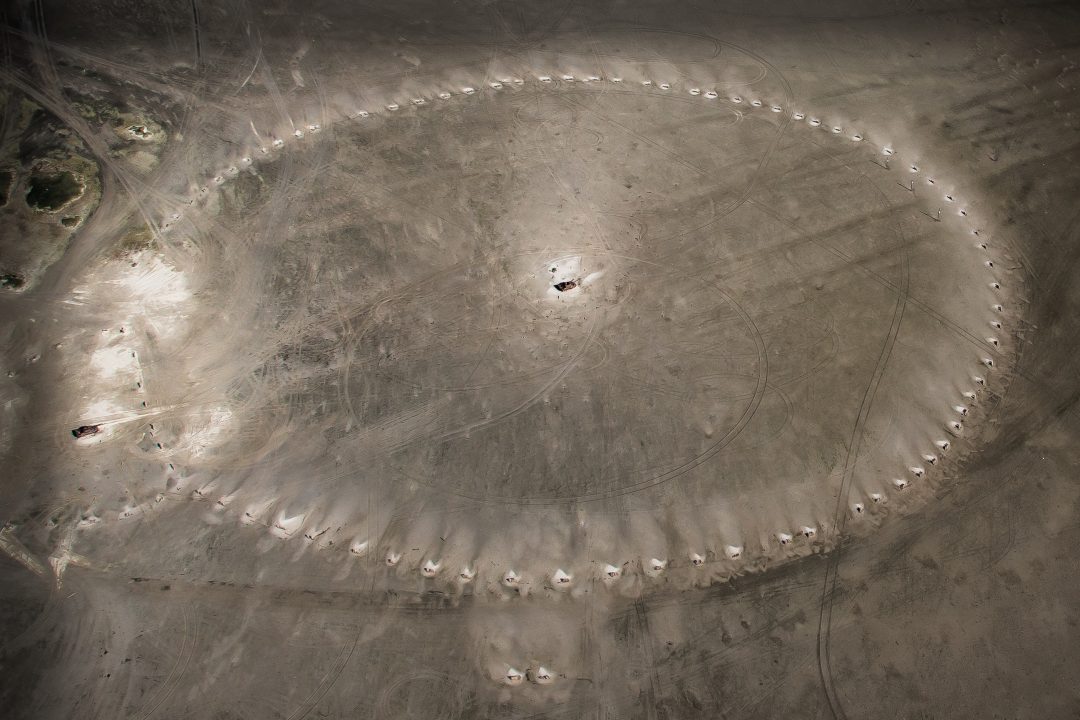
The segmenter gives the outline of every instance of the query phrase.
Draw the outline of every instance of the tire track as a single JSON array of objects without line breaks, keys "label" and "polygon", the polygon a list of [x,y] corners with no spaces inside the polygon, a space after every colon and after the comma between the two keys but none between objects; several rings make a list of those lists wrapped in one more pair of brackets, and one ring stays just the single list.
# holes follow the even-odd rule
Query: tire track
[{"label": "tire track", "polygon": [[354,654],[360,638],[363,626],[359,624],[351,641],[343,646],[338,657],[327,673],[321,680],[319,684],[303,702],[287,716],[286,720],[302,720],[307,717],[338,680]]},{"label": "tire track", "polygon": [[149,700],[151,706],[143,712],[138,713],[138,720],[148,720],[170,697],[177,688],[185,674],[192,658],[198,638],[198,621],[193,610],[187,605],[183,605],[184,627],[184,639],[177,660],[159,691]]},{"label": "tire track", "polygon": [[[910,278],[909,255],[902,228],[898,227],[898,248],[901,258],[901,277],[889,331],[879,354],[873,375],[864,392],[845,458],[833,521],[838,538],[843,536],[848,517],[846,508],[865,428],[877,390],[883,377],[898,336],[906,307]],[[822,588],[818,625],[817,652],[818,675],[834,720],[845,720],[847,716],[836,688],[831,662],[831,633],[834,603],[840,565],[844,549],[841,542],[829,556]],[[883,205],[889,206],[888,200],[878,188]]]}]

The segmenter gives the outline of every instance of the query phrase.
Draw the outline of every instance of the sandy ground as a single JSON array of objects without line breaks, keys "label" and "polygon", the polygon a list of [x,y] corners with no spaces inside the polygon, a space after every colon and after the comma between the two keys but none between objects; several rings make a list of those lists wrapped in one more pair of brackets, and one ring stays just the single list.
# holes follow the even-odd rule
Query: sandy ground
[{"label": "sandy ground", "polygon": [[[373,718],[1076,717],[1080,710],[1076,632],[1076,290],[1076,12],[1067,5],[1011,6],[759,3],[674,7],[646,3],[250,4],[196,3],[30,4],[7,19],[1,80],[12,97],[49,115],[49,128],[98,163],[101,196],[61,249],[38,254],[31,282],[0,294],[3,343],[0,703],[8,717]],[[26,153],[25,127],[6,120],[2,145]],[[28,245],[6,232],[0,260],[25,257]],[[18,183],[5,212],[28,215]]]}]

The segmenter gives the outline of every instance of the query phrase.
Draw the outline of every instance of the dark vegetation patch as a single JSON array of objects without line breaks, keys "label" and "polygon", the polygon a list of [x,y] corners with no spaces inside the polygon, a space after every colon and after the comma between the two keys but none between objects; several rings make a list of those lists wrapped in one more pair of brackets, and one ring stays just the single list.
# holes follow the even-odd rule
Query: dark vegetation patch
[{"label": "dark vegetation patch", "polygon": [[50,172],[36,172],[31,176],[26,197],[26,201],[32,208],[51,212],[57,210],[82,194],[83,187],[74,174],[68,171]]},{"label": "dark vegetation patch", "polygon": [[10,170],[0,170],[0,206],[6,205],[14,178],[14,172]]},{"label": "dark vegetation patch", "polygon": [[20,275],[16,273],[5,273],[0,276],[0,287],[16,290],[22,288],[25,284],[25,279]]}]

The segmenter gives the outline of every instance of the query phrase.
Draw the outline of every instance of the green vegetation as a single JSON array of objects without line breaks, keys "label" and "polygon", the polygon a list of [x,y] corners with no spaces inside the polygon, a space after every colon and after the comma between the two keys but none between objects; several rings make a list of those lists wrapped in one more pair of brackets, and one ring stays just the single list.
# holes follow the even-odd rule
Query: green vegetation
[{"label": "green vegetation", "polygon": [[154,238],[149,228],[144,225],[140,228],[132,229],[125,233],[121,239],[116,254],[121,257],[134,255],[153,246],[154,242]]},{"label": "green vegetation", "polygon": [[72,103],[72,108],[84,119],[91,123],[102,124],[109,122],[116,124],[121,114],[109,101],[77,93],[72,93],[79,99]]}]

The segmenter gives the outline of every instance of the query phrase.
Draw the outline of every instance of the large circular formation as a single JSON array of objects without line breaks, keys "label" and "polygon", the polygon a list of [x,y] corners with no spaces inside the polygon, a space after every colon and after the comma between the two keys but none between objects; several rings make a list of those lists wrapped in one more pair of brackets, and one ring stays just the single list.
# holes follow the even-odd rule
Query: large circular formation
[{"label": "large circular formation", "polygon": [[[187,416],[164,410],[151,440],[168,462],[168,490],[147,503],[189,495],[283,540],[304,536],[318,547],[466,585],[482,573],[501,586],[523,575],[568,580],[583,571],[617,580],[632,557],[641,576],[656,576],[671,565],[721,563],[729,570],[773,555],[812,551],[838,538],[844,514],[867,515],[944,464],[1002,347],[1002,292],[985,231],[976,225],[959,191],[871,133],[796,108],[780,77],[769,92],[765,62],[731,47],[732,78],[694,82],[662,65],[635,59],[593,72],[536,66],[464,82],[410,83],[424,90],[380,90],[341,117],[266,129],[253,120],[248,149],[196,185],[186,207],[166,209],[161,233],[221,269],[204,290],[228,299],[220,326],[187,330],[184,342],[197,347],[206,334],[233,336],[241,364],[202,358],[189,369],[198,386],[225,387],[216,427],[194,426]],[[519,510],[535,509],[539,551],[517,548]],[[159,398],[161,407],[186,407],[183,392]],[[492,507],[512,509],[504,516],[464,512]],[[604,519],[590,529],[579,513]],[[579,553],[586,531],[593,551]]]},{"label": "large circular formation", "polygon": [[[487,718],[851,716],[912,707],[1063,707],[1069,691],[999,671],[1069,652],[1039,618],[1068,616],[1067,552],[1039,565],[1032,554],[1069,538],[1068,427],[1053,391],[1068,399],[1068,275],[1074,222],[1053,205],[1068,194],[1068,37],[1052,10],[931,13],[908,8],[719,7],[486,0],[480,3],[194,2],[169,5],[35,3],[9,29],[1,72],[9,116],[0,153],[1,244],[0,300],[9,330],[0,390],[0,447],[10,455],[0,545],[11,580],[3,587],[8,715],[150,718]],[[920,673],[930,658],[961,673]],[[1003,626],[1022,641],[1000,653]]]}]

